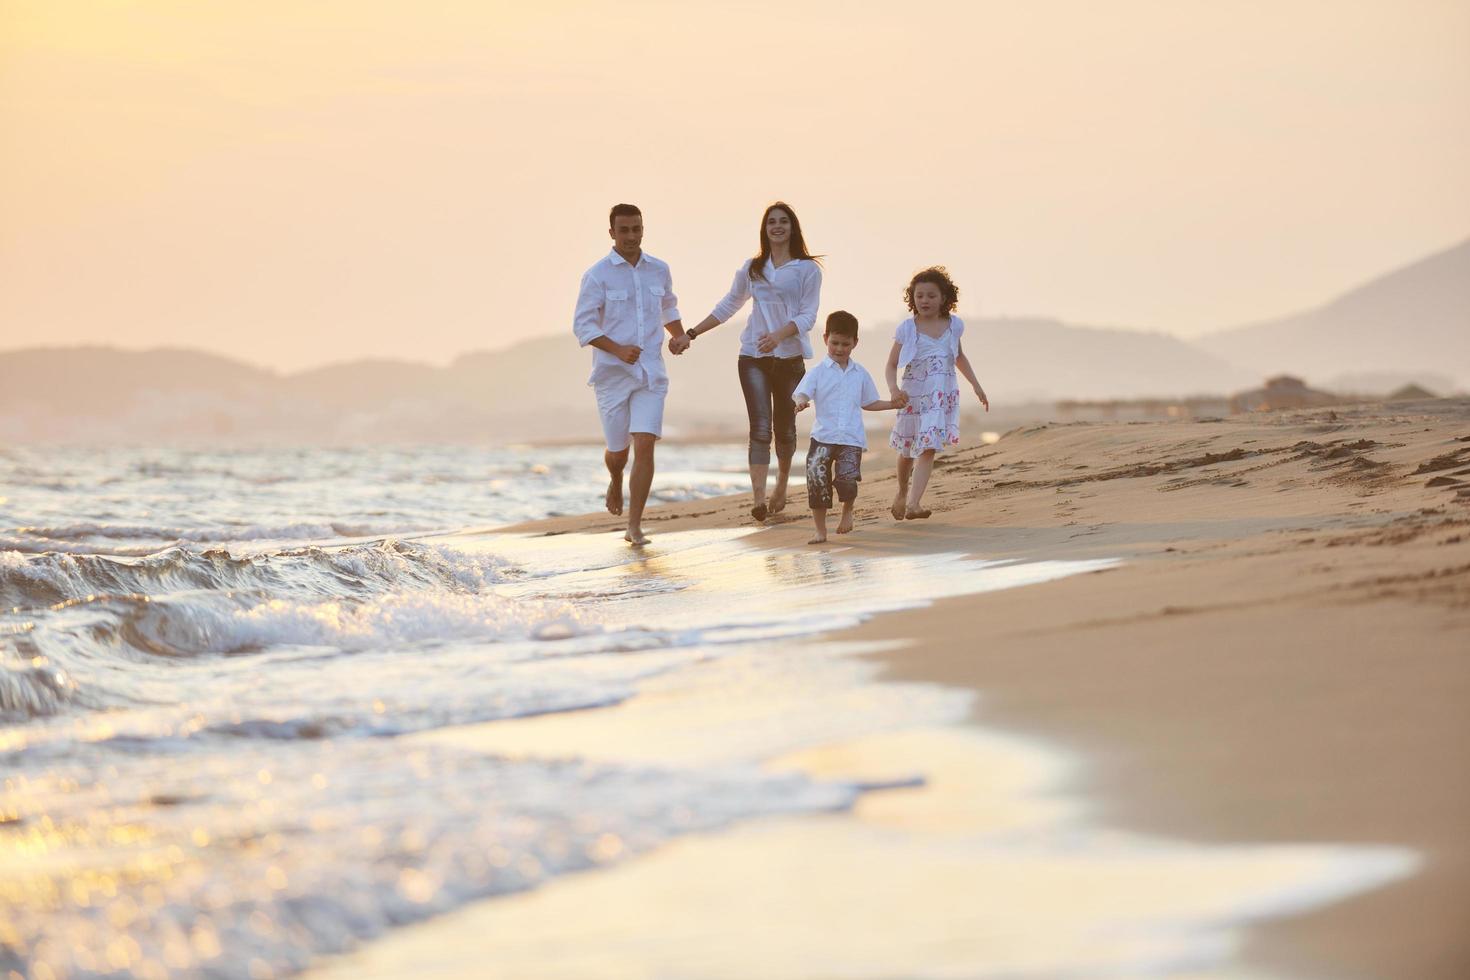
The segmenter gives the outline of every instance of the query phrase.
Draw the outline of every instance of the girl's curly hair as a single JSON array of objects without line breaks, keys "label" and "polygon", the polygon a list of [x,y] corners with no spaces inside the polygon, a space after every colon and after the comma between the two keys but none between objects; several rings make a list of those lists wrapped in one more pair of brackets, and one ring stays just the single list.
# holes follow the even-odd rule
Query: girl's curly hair
[{"label": "girl's curly hair", "polygon": [[913,298],[914,288],[921,283],[931,283],[939,289],[942,299],[941,315],[948,316],[957,304],[959,291],[944,266],[932,266],[915,274],[904,291],[904,300],[911,313],[917,313]]}]

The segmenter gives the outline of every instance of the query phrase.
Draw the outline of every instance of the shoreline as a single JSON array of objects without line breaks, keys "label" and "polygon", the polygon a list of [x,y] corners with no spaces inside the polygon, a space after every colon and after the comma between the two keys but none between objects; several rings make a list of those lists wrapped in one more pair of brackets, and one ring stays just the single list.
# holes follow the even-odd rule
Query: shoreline
[{"label": "shoreline", "polygon": [[[859,493],[857,534],[825,546],[852,555],[902,555],[943,549],[992,558],[1122,558],[1118,567],[1022,588],[943,599],[922,609],[884,613],[828,639],[893,645],[871,656],[890,680],[935,683],[977,692],[969,724],[1057,744],[1083,761],[1080,779],[1067,788],[1088,802],[1101,824],[1196,842],[1395,845],[1411,847],[1425,859],[1417,875],[1310,911],[1252,924],[1236,964],[1294,977],[1460,977],[1470,960],[1463,921],[1470,906],[1470,780],[1455,759],[1455,746],[1470,744],[1470,667],[1463,652],[1470,629],[1470,513],[1456,486],[1426,486],[1437,473],[1470,469],[1470,402],[1451,401],[1201,422],[1043,424],[940,459],[929,496],[935,518],[902,526],[885,515],[892,466],[873,465]],[[747,522],[742,496],[650,508],[644,522],[657,547],[657,530],[735,527]],[[809,526],[803,500],[749,541],[754,547],[802,547]],[[552,535],[620,530],[620,521],[586,514],[497,530]]]}]

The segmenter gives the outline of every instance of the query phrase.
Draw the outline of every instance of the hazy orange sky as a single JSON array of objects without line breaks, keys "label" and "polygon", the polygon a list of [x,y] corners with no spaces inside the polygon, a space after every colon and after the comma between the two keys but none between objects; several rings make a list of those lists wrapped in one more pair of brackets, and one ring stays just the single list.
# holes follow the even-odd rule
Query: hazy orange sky
[{"label": "hazy orange sky", "polygon": [[670,262],[686,320],[696,323],[722,295],[736,265],[753,251],[762,206],[780,196],[797,207],[812,247],[828,255],[823,304],[878,321],[899,318],[901,289],[916,266],[943,261],[962,285],[962,314],[1049,314],[1076,322],[1163,330],[1183,335],[1291,312],[1470,235],[1470,10],[1468,0],[1150,0],[924,3],[443,2],[220,0],[0,0],[0,348],[72,343],[201,347],[284,369],[372,355],[442,362],[465,352],[568,329],[579,273],[607,249],[606,208],[624,199],[644,208],[648,250]]}]

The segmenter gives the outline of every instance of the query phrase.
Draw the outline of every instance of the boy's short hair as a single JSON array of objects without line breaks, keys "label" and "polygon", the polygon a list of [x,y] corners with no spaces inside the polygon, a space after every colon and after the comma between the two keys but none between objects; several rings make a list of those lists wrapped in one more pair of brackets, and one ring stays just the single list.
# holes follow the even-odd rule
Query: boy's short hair
[{"label": "boy's short hair", "polygon": [[620,216],[636,216],[641,218],[641,210],[635,205],[624,203],[614,204],[609,213],[609,229],[614,227],[615,219]]},{"label": "boy's short hair", "polygon": [[831,313],[826,320],[824,335],[836,334],[856,339],[858,335],[858,322],[855,316],[846,311],[839,310]]}]

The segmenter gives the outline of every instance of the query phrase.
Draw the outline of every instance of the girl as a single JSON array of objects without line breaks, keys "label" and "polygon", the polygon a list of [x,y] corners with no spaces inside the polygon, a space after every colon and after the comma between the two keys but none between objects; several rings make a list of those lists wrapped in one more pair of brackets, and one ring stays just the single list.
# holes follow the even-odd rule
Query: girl
[{"label": "girl", "polygon": [[[796,443],[795,415],[792,394],[805,373],[804,361],[814,355],[808,335],[816,322],[822,277],[818,258],[808,252],[797,216],[789,205],[777,201],[766,208],[760,225],[758,254],[740,266],[728,293],[705,319],[685,334],[689,342],[729,319],[753,296],[752,312],[741,338],[738,370],[749,419],[748,461],[753,498],[752,516],[759,522],[785,507],[790,466]],[[766,488],[773,434],[778,464],[777,484],[767,501]]]},{"label": "girl", "polygon": [[[964,375],[988,413],[989,401],[961,347],[964,323],[951,313],[958,300],[958,290],[942,266],[933,266],[916,274],[904,292],[904,299],[913,316],[898,326],[884,375],[893,398],[901,392],[908,396],[908,404],[898,413],[889,444],[898,452],[898,490],[890,510],[896,520],[929,518],[931,511],[922,507],[922,498],[930,477],[935,453],[959,444],[959,394],[955,370]],[[902,388],[897,378],[902,371]]]}]

